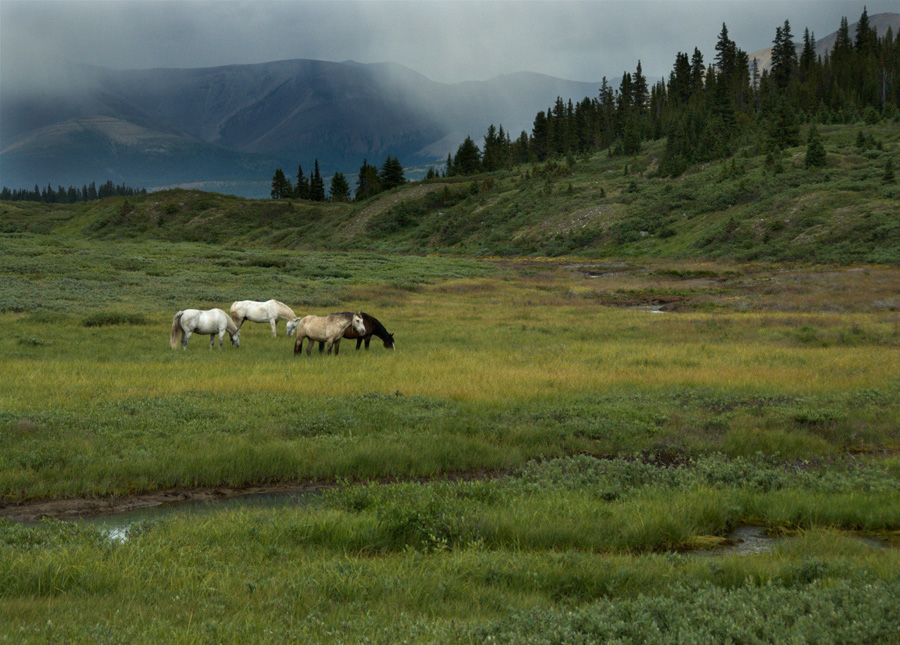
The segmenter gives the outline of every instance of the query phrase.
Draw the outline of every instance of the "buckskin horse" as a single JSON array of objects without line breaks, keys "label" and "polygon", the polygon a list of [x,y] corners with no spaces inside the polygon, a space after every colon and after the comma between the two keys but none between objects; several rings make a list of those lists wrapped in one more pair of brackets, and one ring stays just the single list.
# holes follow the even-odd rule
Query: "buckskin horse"
[{"label": "buckskin horse", "polygon": [[335,355],[339,354],[339,344],[346,330],[351,327],[360,335],[365,335],[365,326],[360,313],[344,312],[346,313],[333,313],[323,317],[312,315],[306,316],[296,322],[296,338],[294,346],[294,355],[299,354],[302,350],[303,341],[308,338],[307,355],[310,355],[314,341],[326,343],[329,355],[333,346]]},{"label": "buckskin horse", "polygon": [[[360,334],[352,326],[347,328],[343,334],[343,338],[357,340],[356,348],[358,351],[364,342],[367,351],[373,334],[383,341],[383,346],[387,349],[395,349],[394,339],[393,335],[388,332],[382,323],[372,316],[364,312],[360,312],[365,328],[365,334]],[[319,352],[324,351],[324,343],[320,341],[319,346]],[[345,316],[351,312],[343,312]]]}]

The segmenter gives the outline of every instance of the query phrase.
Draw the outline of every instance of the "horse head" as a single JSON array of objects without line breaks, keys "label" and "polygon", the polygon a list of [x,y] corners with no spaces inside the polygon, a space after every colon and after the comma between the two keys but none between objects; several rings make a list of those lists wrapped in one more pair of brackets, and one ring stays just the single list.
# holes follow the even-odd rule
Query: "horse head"
[{"label": "horse head", "polygon": [[383,343],[385,348],[393,350],[395,347],[393,334],[387,334],[383,339]]},{"label": "horse head", "polygon": [[353,313],[351,324],[354,329],[359,335],[363,336],[367,333],[364,321],[360,313]]},{"label": "horse head", "polygon": [[239,337],[240,333],[240,330],[237,331],[233,333],[230,333],[230,338],[233,345],[235,347],[239,348],[240,346],[240,341]]},{"label": "horse head", "polygon": [[295,333],[300,321],[300,318],[295,318],[288,321],[286,325],[286,336],[293,336]]}]

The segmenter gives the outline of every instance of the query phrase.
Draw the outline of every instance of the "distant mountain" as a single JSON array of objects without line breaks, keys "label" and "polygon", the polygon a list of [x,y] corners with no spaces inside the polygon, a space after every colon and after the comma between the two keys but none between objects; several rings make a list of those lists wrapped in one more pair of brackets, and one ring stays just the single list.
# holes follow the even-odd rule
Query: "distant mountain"
[{"label": "distant mountain", "polygon": [[[896,39],[900,32],[900,13],[884,13],[869,16],[869,26],[876,30],[879,37],[884,36],[890,27]],[[823,57],[832,50],[837,38],[837,31],[820,38],[816,37],[816,54]],[[760,72],[765,69],[770,69],[772,46],[748,54],[750,62],[757,58]],[[800,34],[794,34],[794,38],[797,43],[798,56],[803,46],[803,34],[801,30]],[[855,38],[858,22],[847,25],[851,40]]]},{"label": "distant mountain", "polygon": [[482,82],[440,84],[400,65],[294,60],[260,64],[191,69],[114,70],[92,67],[70,68],[60,91],[20,93],[0,87],[0,183],[13,187],[78,184],[109,179],[137,186],[233,181],[269,181],[276,166],[293,176],[300,162],[308,173],[317,158],[323,173],[334,171],[353,172],[367,159],[378,166],[387,155],[397,156],[405,166],[441,163],[468,134],[479,140],[490,124],[503,125],[513,138],[530,129],[537,111],[550,107],[558,96],[577,99],[598,94],[599,83],[574,82],[531,73],[507,75]]}]

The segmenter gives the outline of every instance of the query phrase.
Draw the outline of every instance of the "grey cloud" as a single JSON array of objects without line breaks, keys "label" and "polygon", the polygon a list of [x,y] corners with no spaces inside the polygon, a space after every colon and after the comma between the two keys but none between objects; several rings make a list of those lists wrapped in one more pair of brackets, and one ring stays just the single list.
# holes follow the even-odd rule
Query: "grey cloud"
[{"label": "grey cloud", "polygon": [[833,0],[696,0],[498,1],[298,1],[219,1],[115,0],[103,2],[78,0],[42,1],[1,0],[0,5],[0,77],[6,86],[25,81],[59,81],[51,71],[62,61],[117,68],[202,67],[297,58],[400,63],[440,82],[481,80],[504,73],[533,71],[574,80],[595,81],[635,69],[638,59],[650,80],[668,75],[678,51],[692,52],[697,46],[709,62],[723,22],[740,47],[750,52],[770,45],[776,29],[788,18],[798,39],[806,26],[821,37],[835,30],[842,15],[854,22],[867,4],[869,15],[896,10],[896,2]]}]

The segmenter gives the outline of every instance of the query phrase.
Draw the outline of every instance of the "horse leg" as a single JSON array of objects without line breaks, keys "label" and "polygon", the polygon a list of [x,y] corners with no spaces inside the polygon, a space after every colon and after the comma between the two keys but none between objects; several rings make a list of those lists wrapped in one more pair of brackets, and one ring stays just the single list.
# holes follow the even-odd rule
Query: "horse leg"
[{"label": "horse leg", "polygon": [[276,332],[277,324],[277,319],[274,318],[270,320],[270,324],[272,332],[272,337],[277,337],[277,330]]},{"label": "horse leg", "polygon": [[339,336],[334,342],[333,344],[334,348],[334,355],[337,356],[339,352],[339,347],[341,339]]},{"label": "horse leg", "polygon": [[372,335],[370,334],[365,337],[365,349],[368,350]]},{"label": "horse leg", "polygon": [[295,342],[294,349],[294,355],[298,354],[302,352],[303,341],[305,337],[303,336],[298,336]]},{"label": "horse leg", "polygon": [[211,351],[214,347],[214,340],[216,335],[217,334],[214,333],[210,334],[210,342],[209,347]]},{"label": "horse leg", "polygon": [[326,342],[324,341],[318,341],[319,353],[324,353],[325,349]]},{"label": "horse leg", "polygon": [[356,343],[356,349],[359,350],[363,342],[363,337],[358,337]]},{"label": "horse leg", "polygon": [[185,351],[189,340],[191,333],[192,332],[182,329],[182,338],[181,342],[183,351],[184,349]]}]

